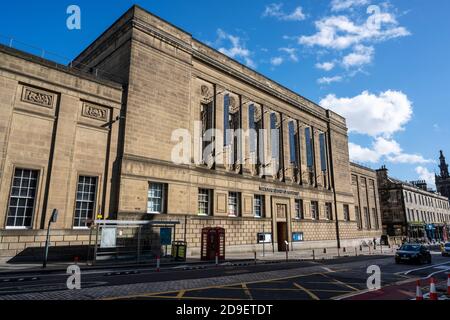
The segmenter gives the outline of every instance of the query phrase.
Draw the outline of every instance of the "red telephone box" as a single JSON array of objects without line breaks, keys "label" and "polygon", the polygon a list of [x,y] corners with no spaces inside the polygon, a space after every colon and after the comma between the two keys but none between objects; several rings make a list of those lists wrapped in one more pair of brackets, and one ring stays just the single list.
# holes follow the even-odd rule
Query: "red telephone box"
[{"label": "red telephone box", "polygon": [[218,227],[208,227],[202,229],[201,250],[201,260],[215,260],[216,254],[220,260],[225,260],[225,229]]}]

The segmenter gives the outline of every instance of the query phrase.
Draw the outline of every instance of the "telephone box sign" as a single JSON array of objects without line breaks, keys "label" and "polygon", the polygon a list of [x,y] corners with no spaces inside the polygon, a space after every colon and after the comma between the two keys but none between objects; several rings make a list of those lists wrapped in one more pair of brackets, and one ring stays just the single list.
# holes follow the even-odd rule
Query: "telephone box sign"
[{"label": "telephone box sign", "polygon": [[161,228],[160,231],[160,241],[161,245],[170,245],[172,240],[172,229],[170,228]]}]

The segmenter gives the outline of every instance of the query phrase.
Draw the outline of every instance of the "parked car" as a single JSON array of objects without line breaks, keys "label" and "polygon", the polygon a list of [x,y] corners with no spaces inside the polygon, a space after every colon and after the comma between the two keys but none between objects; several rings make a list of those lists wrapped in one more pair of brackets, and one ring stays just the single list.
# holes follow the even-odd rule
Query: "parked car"
[{"label": "parked car", "polygon": [[430,264],[432,260],[430,251],[427,247],[423,245],[410,243],[411,244],[403,244],[397,251],[395,256],[395,260],[397,264],[402,263],[413,263],[426,264],[424,263]]},{"label": "parked car", "polygon": [[450,242],[447,242],[442,248],[442,256],[450,256]]}]

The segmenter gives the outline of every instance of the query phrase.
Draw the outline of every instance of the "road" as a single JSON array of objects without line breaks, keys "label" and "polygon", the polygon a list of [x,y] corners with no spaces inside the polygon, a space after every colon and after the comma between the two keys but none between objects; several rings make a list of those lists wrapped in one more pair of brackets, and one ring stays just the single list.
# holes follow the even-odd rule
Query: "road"
[{"label": "road", "polygon": [[[393,299],[398,300],[415,298],[415,279],[420,278],[425,279],[433,276],[442,284],[447,281],[447,274],[450,270],[450,258],[441,257],[438,253],[434,253],[432,265],[396,265],[392,256],[370,256],[348,257],[331,260],[315,261],[301,261],[255,264],[251,262],[234,265],[229,264],[214,266],[210,264],[197,266],[193,269],[187,266],[171,267],[157,272],[154,267],[141,267],[118,269],[86,270],[81,273],[81,290],[68,290],[66,282],[69,275],[63,272],[44,273],[40,272],[8,274],[0,274],[0,299],[98,299],[145,300],[165,299],[204,300],[283,300],[374,299]],[[366,282],[369,275],[366,268],[371,265],[378,265],[381,270],[381,290],[368,291]],[[426,292],[428,280],[422,280],[424,292]]]}]

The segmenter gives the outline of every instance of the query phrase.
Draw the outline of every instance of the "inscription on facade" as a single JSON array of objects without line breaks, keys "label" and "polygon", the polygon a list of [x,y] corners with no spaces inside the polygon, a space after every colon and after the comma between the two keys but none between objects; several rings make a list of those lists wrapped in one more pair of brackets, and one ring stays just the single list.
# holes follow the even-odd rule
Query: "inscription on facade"
[{"label": "inscription on facade", "polygon": [[97,106],[89,103],[85,103],[84,102],[83,107],[82,115],[85,117],[103,121],[107,121],[108,117],[108,109],[103,107]]},{"label": "inscription on facade", "polygon": [[25,86],[23,87],[22,96],[22,101],[49,108],[53,108],[55,100],[55,95],[51,93],[30,87]]},{"label": "inscription on facade", "polygon": [[273,193],[279,194],[283,194],[297,196],[299,195],[299,192],[291,191],[282,189],[278,189],[266,187],[260,186],[259,189],[261,191]]}]

